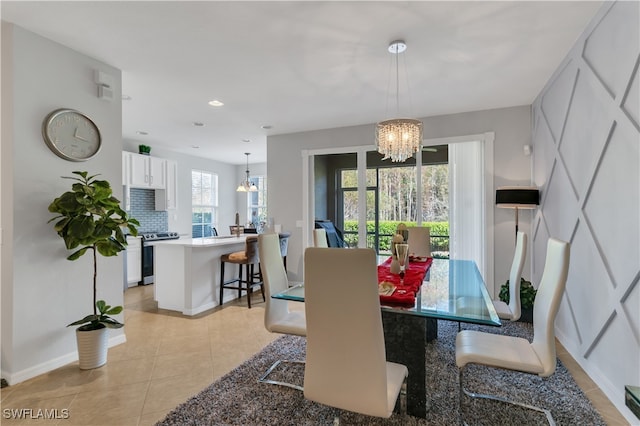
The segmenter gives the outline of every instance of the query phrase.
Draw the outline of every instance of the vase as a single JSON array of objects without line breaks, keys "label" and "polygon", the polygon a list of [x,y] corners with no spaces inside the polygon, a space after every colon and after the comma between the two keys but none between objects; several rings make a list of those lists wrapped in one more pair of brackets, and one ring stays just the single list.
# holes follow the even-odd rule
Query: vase
[{"label": "vase", "polygon": [[390,266],[390,272],[393,274],[399,274],[401,270],[401,269],[400,265],[396,256],[394,255],[392,258],[392,260]]},{"label": "vase", "polygon": [[104,327],[99,329],[83,331],[79,329],[76,329],[76,336],[79,361],[79,368],[84,370],[97,368],[105,364],[107,360],[108,346],[108,329]]}]

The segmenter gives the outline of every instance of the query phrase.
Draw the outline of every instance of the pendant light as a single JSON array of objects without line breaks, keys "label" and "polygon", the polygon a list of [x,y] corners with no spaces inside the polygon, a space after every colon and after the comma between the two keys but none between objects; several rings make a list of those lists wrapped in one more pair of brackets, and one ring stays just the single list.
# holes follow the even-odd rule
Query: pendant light
[{"label": "pendant light", "polygon": [[246,162],[247,160],[246,179],[242,182],[240,184],[235,191],[239,192],[257,192],[258,188],[250,181],[249,176],[250,178],[249,163],[249,157],[250,153],[243,153],[247,156]]},{"label": "pendant light", "polygon": [[[391,162],[403,162],[419,150],[422,142],[422,122],[418,120],[405,118],[396,118],[377,123],[376,128],[376,141],[379,152],[384,155],[384,159],[391,158]],[[407,47],[406,43],[401,40],[396,40],[391,43],[388,48],[389,52],[395,55],[396,65],[396,103],[397,113],[399,113],[399,54],[405,51]]]}]

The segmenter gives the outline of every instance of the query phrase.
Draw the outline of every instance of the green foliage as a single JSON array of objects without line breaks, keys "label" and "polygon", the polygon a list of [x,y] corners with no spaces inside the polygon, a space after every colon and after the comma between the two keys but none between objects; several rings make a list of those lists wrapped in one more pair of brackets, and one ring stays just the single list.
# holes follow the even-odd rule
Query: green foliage
[{"label": "green foliage", "polygon": [[112,307],[103,300],[97,300],[96,305],[99,314],[88,315],[82,319],[69,324],[68,326],[80,325],[79,330],[83,331],[94,330],[105,327],[110,328],[121,328],[124,324],[121,323],[114,319],[109,317],[108,315],[116,315],[122,312],[122,306],[118,306]]},{"label": "green foliage", "polygon": [[97,265],[96,252],[107,257],[114,256],[125,249],[127,243],[123,229],[128,229],[130,234],[136,236],[139,223],[136,219],[128,217],[127,213],[121,209],[119,200],[112,196],[112,190],[108,181],[95,179],[99,175],[88,176],[88,172],[80,171],[73,171],[74,177],[62,177],[75,181],[72,185],[72,190],[64,193],[52,201],[48,208],[49,212],[59,214],[47,222],[55,221],[54,228],[58,235],[63,238],[67,250],[75,250],[66,259],[73,261],[83,256],[87,251],[92,251],[94,268],[93,285],[93,314],[86,317],[69,325],[76,325],[89,323],[86,329],[100,328],[104,326],[112,328],[120,328],[121,324],[107,316],[122,312],[122,307],[117,306],[112,308],[103,301],[97,301]]},{"label": "green foliage", "polygon": [[[535,298],[537,291],[532,285],[530,281],[527,281],[523,278],[521,278],[520,290],[520,294],[521,308],[526,309],[533,307]],[[499,299],[504,302],[508,304],[510,299],[509,292],[509,280],[507,280],[505,284],[502,285],[499,294]]]},{"label": "green foliage", "polygon": [[[432,250],[435,252],[439,251],[448,252],[449,234],[449,222],[423,222],[421,226],[430,227],[431,242]],[[389,252],[391,245],[391,239],[394,234],[399,223],[404,223],[408,226],[417,226],[416,222],[396,221],[379,221],[379,253]],[[344,221],[344,231],[348,231],[357,232],[358,226],[358,221],[354,220]],[[374,233],[376,224],[372,221],[367,221],[367,233]],[[346,234],[344,239],[348,240],[350,235]]]},{"label": "green foliage", "polygon": [[140,144],[139,147],[139,153],[143,154],[141,153],[149,154],[151,150],[151,147],[143,144]]}]

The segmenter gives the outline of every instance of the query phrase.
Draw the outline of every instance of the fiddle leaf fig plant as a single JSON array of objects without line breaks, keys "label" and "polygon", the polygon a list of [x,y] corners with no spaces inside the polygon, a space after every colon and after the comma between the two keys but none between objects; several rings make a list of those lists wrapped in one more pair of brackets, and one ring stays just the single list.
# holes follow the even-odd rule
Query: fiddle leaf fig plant
[{"label": "fiddle leaf fig plant", "polygon": [[115,256],[127,247],[125,228],[131,235],[136,236],[139,223],[135,218],[129,217],[120,206],[120,201],[112,195],[112,190],[108,181],[96,179],[97,175],[89,176],[87,171],[73,171],[74,176],[62,178],[75,181],[72,185],[71,189],[53,200],[48,208],[49,212],[58,214],[47,223],[55,221],[54,229],[63,239],[67,250],[76,250],[66,258],[73,262],[89,251],[93,256],[93,313],[67,326],[80,325],[79,331],[92,330],[106,327],[111,328],[121,328],[123,324],[108,316],[119,314],[124,309],[120,306],[112,307],[102,300],[97,300],[97,254],[108,257]]},{"label": "fiddle leaf fig plant", "polygon": [[[531,282],[521,278],[520,289],[520,300],[522,309],[527,309],[533,307],[535,298],[537,291],[533,286]],[[500,300],[508,304],[510,299],[509,290],[509,280],[507,280],[505,284],[501,286],[499,297]]]}]

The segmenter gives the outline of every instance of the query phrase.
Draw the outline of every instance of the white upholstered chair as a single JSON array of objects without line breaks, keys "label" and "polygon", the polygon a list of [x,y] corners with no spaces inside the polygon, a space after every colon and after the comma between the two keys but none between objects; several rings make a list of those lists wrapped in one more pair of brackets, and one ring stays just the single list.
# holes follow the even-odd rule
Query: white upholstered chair
[{"label": "white upholstered chair", "polygon": [[[258,244],[262,274],[266,296],[266,305],[264,319],[265,328],[270,332],[302,336],[306,336],[306,323],[304,311],[290,311],[287,300],[271,299],[272,294],[284,291],[288,288],[288,280],[283,261],[280,238],[278,234],[277,233],[258,235]],[[301,363],[305,361],[278,360],[257,380],[261,382],[281,385],[303,390],[300,386],[268,379],[269,374],[282,363]]]},{"label": "white upholstered chair", "polygon": [[525,262],[527,247],[527,235],[522,232],[518,232],[516,238],[516,245],[509,278],[509,302],[508,304],[500,300],[494,300],[493,302],[496,312],[500,318],[512,321],[517,321],[521,315],[520,290],[522,270]]},{"label": "white upholstered chair", "polygon": [[[304,398],[330,406],[367,415],[387,418],[391,416],[399,394],[406,384],[407,368],[403,365],[386,361],[384,338],[377,281],[376,253],[371,249],[358,249],[340,250],[312,247],[305,250],[305,304],[307,323],[307,346],[304,385]],[[405,395],[402,395],[400,404],[402,410],[406,410]]]},{"label": "white upholstered chair", "polygon": [[314,247],[320,247],[324,248],[328,247],[327,237],[326,232],[324,229],[314,229],[313,232]]},{"label": "white upholstered chair", "polygon": [[491,367],[518,371],[548,377],[556,370],[556,359],[554,322],[564,292],[569,266],[570,248],[569,243],[551,238],[548,242],[544,270],[534,303],[533,320],[534,335],[531,343],[524,338],[467,330],[459,332],[456,338],[456,363],[459,369],[459,412],[462,417],[462,400],[464,394],[473,397],[497,400],[545,413],[550,424],[555,424],[550,412],[545,409],[513,401],[497,396],[474,393],[465,390],[463,386],[463,369],[468,364],[479,364]]},{"label": "white upholstered chair", "polygon": [[431,257],[431,253],[430,246],[431,248],[430,237],[430,227],[407,227],[408,233],[409,254],[421,257]]}]

